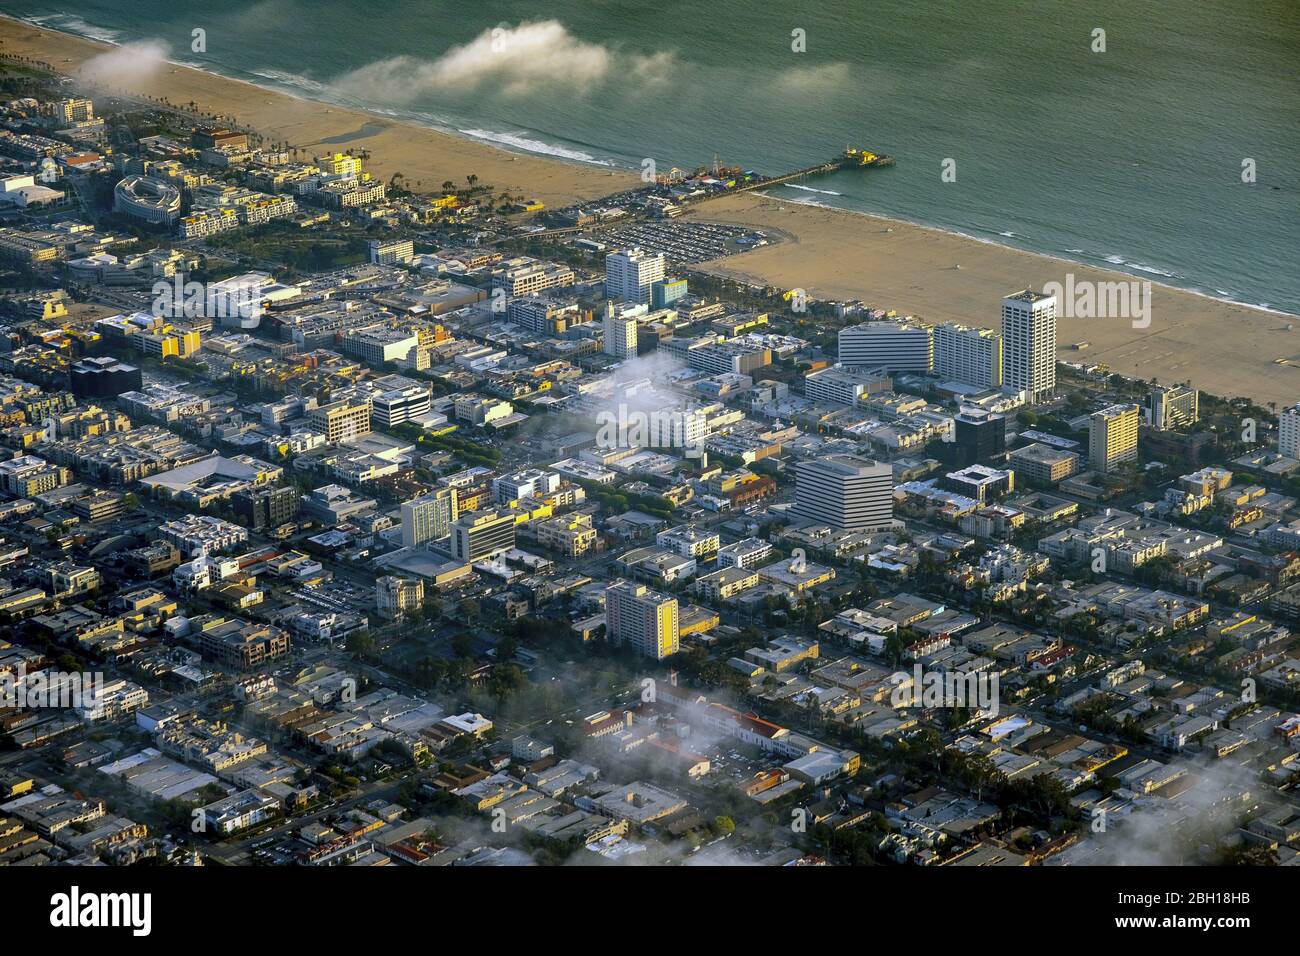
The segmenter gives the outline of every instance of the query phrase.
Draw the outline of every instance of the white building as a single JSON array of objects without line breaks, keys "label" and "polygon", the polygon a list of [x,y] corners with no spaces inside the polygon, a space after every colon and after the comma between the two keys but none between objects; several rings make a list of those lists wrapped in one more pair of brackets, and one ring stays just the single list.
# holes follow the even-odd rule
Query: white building
[{"label": "white building", "polygon": [[532,294],[555,288],[567,287],[573,285],[575,277],[571,268],[565,264],[539,261],[528,257],[521,257],[505,262],[493,269],[492,278],[494,286],[505,290],[506,294],[511,297]]},{"label": "white building", "polygon": [[210,515],[187,515],[183,518],[165,522],[157,528],[162,539],[170,543],[188,558],[210,555],[248,542],[248,531],[244,528]]},{"label": "white building", "polygon": [[839,361],[841,365],[866,368],[884,368],[891,372],[904,371],[928,373],[933,369],[933,345],[931,328],[906,322],[868,322],[840,330],[838,337]]},{"label": "white building", "polygon": [[1000,387],[1003,382],[1003,352],[1001,335],[995,330],[969,327],[955,323],[947,323],[933,327],[934,373],[943,380],[988,388]]},{"label": "white building", "polygon": [[666,263],[663,253],[649,253],[637,247],[629,250],[610,253],[606,258],[606,296],[611,299],[621,299],[627,302],[646,303],[651,302],[651,286],[665,278]]},{"label": "white building", "polygon": [[1300,460],[1300,403],[1282,410],[1279,419],[1279,453],[1284,456],[1296,460]]},{"label": "white building", "polygon": [[390,265],[410,263],[414,255],[413,243],[410,239],[392,241],[374,240],[369,241],[368,246],[370,262],[375,264]]},{"label": "white building", "polygon": [[352,331],[345,335],[343,341],[343,350],[360,358],[372,366],[380,366],[387,363],[405,360],[419,345],[418,336],[408,328],[396,328],[384,326],[376,326]]},{"label": "white building", "polygon": [[891,528],[893,521],[893,471],[889,464],[851,455],[832,455],[825,458],[801,461],[796,466],[796,503],[792,511],[795,516],[809,521],[828,525],[837,530],[871,531]]},{"label": "white building", "polygon": [[149,693],[145,688],[123,679],[104,682],[90,694],[83,694],[80,715],[83,721],[90,722],[103,719],[115,719],[149,704]]},{"label": "white building", "polygon": [[1003,379],[1005,385],[1027,393],[1029,404],[1036,404],[1051,398],[1055,390],[1056,378],[1057,324],[1057,304],[1055,296],[1026,289],[1002,298]]},{"label": "white building", "polygon": [[892,386],[889,376],[864,368],[848,367],[838,364],[805,374],[804,395],[809,401],[855,406],[859,400],[875,392],[887,390]]},{"label": "white building", "polygon": [[603,349],[605,353],[619,359],[627,359],[636,357],[638,350],[638,322],[636,317],[622,314],[614,308],[614,303],[609,302],[604,320],[604,342]]},{"label": "white building", "polygon": [[1198,420],[1199,393],[1196,388],[1188,384],[1160,385],[1154,386],[1148,396],[1148,422],[1155,430],[1166,430],[1175,429],[1195,424]]},{"label": "white building", "polygon": [[503,505],[528,497],[543,497],[558,491],[560,484],[560,477],[557,473],[541,469],[531,468],[517,471],[495,478],[492,484],[492,490],[496,502]]},{"label": "white building", "polygon": [[705,557],[717,552],[720,546],[720,537],[718,533],[692,524],[688,524],[659,532],[656,537],[656,544],[684,557],[693,558]]},{"label": "white building", "polygon": [[177,187],[165,181],[142,175],[131,175],[119,180],[114,189],[114,211],[153,224],[173,225],[179,217],[182,205],[181,192]]},{"label": "white building", "polygon": [[418,386],[414,385],[386,391],[372,397],[371,419],[373,424],[382,429],[387,429],[402,423],[422,418],[430,413],[432,409],[431,390],[426,386]]},{"label": "white building", "polygon": [[760,566],[773,552],[773,546],[761,538],[747,538],[720,548],[717,554],[718,568],[735,567],[747,570]]},{"label": "white building", "polygon": [[203,316],[220,320],[220,325],[246,329],[256,328],[267,305],[287,301],[296,297],[301,293],[297,286],[280,283],[267,273],[250,272],[209,284],[206,288]]}]

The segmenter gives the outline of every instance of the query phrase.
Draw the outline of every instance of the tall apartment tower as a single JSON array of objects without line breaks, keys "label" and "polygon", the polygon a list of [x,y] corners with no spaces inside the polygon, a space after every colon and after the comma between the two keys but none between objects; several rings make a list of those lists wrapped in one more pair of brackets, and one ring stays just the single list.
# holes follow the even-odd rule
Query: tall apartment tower
[{"label": "tall apartment tower", "polygon": [[824,458],[798,462],[796,469],[796,502],[792,511],[795,516],[813,522],[826,524],[837,530],[872,531],[891,528],[893,520],[893,471],[891,465],[852,455],[832,455]]},{"label": "tall apartment tower", "polygon": [[933,345],[931,328],[906,322],[867,322],[842,329],[838,335],[838,355],[840,364],[851,367],[884,368],[891,372],[916,372],[929,373],[933,367]]},{"label": "tall apartment tower", "polygon": [[1048,400],[1054,394],[1056,382],[1057,305],[1055,296],[1026,289],[1002,298],[1001,330],[1003,345],[1003,384],[1026,392],[1030,403],[1035,404]]},{"label": "tall apartment tower", "polygon": [[660,660],[677,652],[679,648],[679,606],[676,598],[651,590],[644,585],[619,580],[606,589],[606,638],[613,645],[629,644],[640,654]]},{"label": "tall apartment tower", "polygon": [[1090,461],[1092,469],[1103,472],[1110,472],[1116,469],[1119,465],[1137,460],[1140,412],[1136,404],[1115,404],[1090,415],[1089,432]]},{"label": "tall apartment tower", "polygon": [[458,517],[458,504],[456,488],[444,488],[403,503],[401,507],[402,537],[402,547],[418,547],[426,542],[442,540],[450,536],[452,526]]},{"label": "tall apartment tower", "polygon": [[1279,454],[1294,460],[1300,460],[1300,402],[1283,410],[1279,417],[1279,435],[1278,448]]},{"label": "tall apartment tower", "polygon": [[606,296],[611,299],[621,299],[626,302],[650,304],[651,299],[651,288],[654,283],[662,281],[665,276],[665,256],[661,253],[650,253],[639,248],[611,253],[606,257]]},{"label": "tall apartment tower", "polygon": [[984,388],[999,388],[1003,383],[1003,348],[1002,337],[996,330],[970,327],[955,323],[947,323],[933,327],[933,357],[935,374],[945,381],[953,381]]},{"label": "tall apartment tower", "polygon": [[1196,423],[1198,419],[1198,391],[1188,383],[1173,385],[1157,385],[1150,392],[1148,398],[1148,417],[1150,426],[1157,430],[1170,430],[1188,426]]},{"label": "tall apartment tower", "polygon": [[611,300],[607,304],[604,322],[604,352],[616,358],[623,359],[634,358],[638,353],[638,324],[636,316],[624,316]]}]

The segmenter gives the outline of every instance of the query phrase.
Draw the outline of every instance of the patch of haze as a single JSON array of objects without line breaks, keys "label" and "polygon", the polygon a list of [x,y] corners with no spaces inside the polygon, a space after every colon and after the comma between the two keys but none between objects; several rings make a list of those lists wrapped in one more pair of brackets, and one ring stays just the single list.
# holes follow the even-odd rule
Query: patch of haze
[{"label": "patch of haze", "polygon": [[1097,865],[1122,866],[1159,866],[1188,865],[1201,845],[1212,844],[1239,824],[1240,818],[1254,803],[1253,796],[1257,783],[1253,776],[1220,762],[1204,763],[1176,760],[1171,765],[1196,778],[1196,784],[1173,800],[1166,800],[1158,795],[1143,797],[1128,815],[1114,819],[1106,833],[1090,835],[1100,843],[1101,852],[1088,860]]},{"label": "patch of haze", "polygon": [[[708,814],[701,807],[698,789],[716,783],[726,787],[734,782],[715,768],[698,781],[691,781],[685,773],[685,754],[712,760],[714,752],[739,745],[735,738],[708,725],[704,720],[705,706],[693,702],[677,707],[664,701],[657,712],[659,739],[680,749],[677,753],[655,746],[648,740],[626,754],[619,754],[608,742],[597,739],[585,741],[570,755],[572,759],[602,768],[601,781],[625,783],[638,782],[649,783],[679,795],[708,819]],[[593,865],[595,857],[606,865],[635,866],[657,865],[661,862],[676,862],[686,866],[760,866],[756,859],[742,855],[734,846],[735,837],[717,839],[695,850],[685,838],[659,846],[654,836],[630,834],[628,840],[654,847],[650,852],[631,854],[607,861],[585,847],[567,858],[563,865]],[[654,720],[634,711],[633,730]],[[724,703],[723,699],[710,697],[710,703]]]},{"label": "patch of haze", "polygon": [[602,396],[592,416],[592,420],[598,423],[608,419],[619,420],[620,409],[624,418],[630,415],[660,413],[670,410],[664,404],[665,393],[677,394],[672,391],[671,376],[688,368],[678,358],[657,350],[647,354],[624,360],[611,374],[613,389],[608,397]]},{"label": "patch of haze", "polygon": [[231,24],[240,29],[254,28],[263,30],[276,25],[285,25],[302,12],[292,0],[260,0],[250,6],[233,14],[230,19]]},{"label": "patch of haze", "polygon": [[77,72],[80,79],[94,86],[129,86],[149,79],[167,64],[170,50],[167,44],[158,40],[145,40],[136,42],[131,42],[91,58],[84,62]]},{"label": "patch of haze", "polygon": [[810,94],[815,93],[829,93],[844,88],[851,76],[847,63],[834,63],[816,67],[795,67],[782,71],[773,83],[779,91],[786,93]]}]

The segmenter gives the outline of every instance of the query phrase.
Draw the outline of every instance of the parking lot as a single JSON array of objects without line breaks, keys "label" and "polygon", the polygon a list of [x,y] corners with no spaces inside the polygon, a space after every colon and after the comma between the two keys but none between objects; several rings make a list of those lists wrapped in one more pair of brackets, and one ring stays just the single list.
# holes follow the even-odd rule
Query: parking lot
[{"label": "parking lot", "polygon": [[669,220],[631,223],[602,231],[597,238],[617,246],[639,246],[653,253],[661,252],[675,264],[694,264],[740,253],[769,244],[771,240],[766,234],[742,227],[709,223],[674,221]]}]

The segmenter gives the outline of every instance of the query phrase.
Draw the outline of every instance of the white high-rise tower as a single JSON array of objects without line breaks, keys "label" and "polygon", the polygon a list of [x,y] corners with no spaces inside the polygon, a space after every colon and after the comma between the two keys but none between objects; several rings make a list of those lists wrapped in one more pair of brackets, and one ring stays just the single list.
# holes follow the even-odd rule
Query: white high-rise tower
[{"label": "white high-rise tower", "polygon": [[1036,404],[1050,399],[1055,392],[1057,336],[1056,323],[1057,305],[1055,296],[1026,289],[1002,298],[1003,381],[1006,385],[1027,392],[1030,404]]},{"label": "white high-rise tower", "polygon": [[667,261],[662,253],[650,253],[639,248],[632,249],[611,253],[606,258],[606,296],[611,299],[619,299],[631,303],[649,303],[651,299],[651,285],[664,279]]},{"label": "white high-rise tower", "polygon": [[1278,450],[1281,455],[1294,460],[1300,460],[1300,402],[1282,410],[1279,416],[1279,429]]},{"label": "white high-rise tower", "polygon": [[614,302],[607,302],[604,323],[604,353],[620,359],[636,358],[638,352],[638,322],[635,314],[628,315],[626,310],[616,306]]}]

